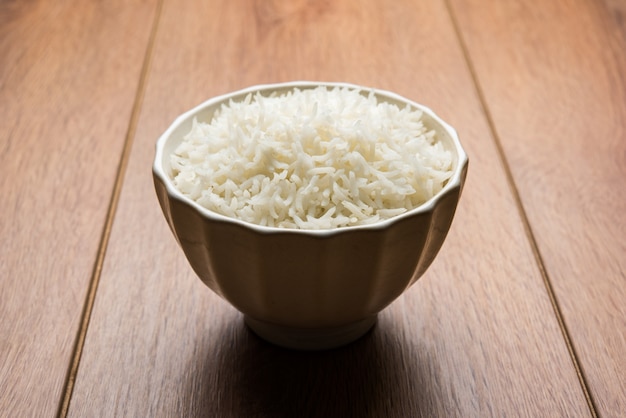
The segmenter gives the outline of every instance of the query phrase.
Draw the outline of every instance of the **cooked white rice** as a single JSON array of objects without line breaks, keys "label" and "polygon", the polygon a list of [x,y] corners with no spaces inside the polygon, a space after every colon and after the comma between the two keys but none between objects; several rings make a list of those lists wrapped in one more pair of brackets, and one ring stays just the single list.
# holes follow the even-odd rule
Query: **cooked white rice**
[{"label": "cooked white rice", "polygon": [[258,225],[306,229],[324,229],[369,224],[401,214],[422,204],[440,191],[451,175],[452,155],[438,142],[434,131],[425,129],[421,119],[423,112],[409,107],[401,109],[394,105],[378,101],[372,93],[367,97],[352,89],[319,87],[314,89],[294,90],[279,96],[248,95],[243,102],[231,102],[221,107],[210,123],[194,122],[192,128],[171,157],[174,185],[185,195],[212,211]]}]

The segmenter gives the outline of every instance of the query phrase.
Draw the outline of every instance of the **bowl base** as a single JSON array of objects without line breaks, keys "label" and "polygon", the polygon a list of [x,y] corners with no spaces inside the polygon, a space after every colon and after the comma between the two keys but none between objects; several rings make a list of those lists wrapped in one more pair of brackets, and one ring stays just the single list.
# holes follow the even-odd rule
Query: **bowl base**
[{"label": "bowl base", "polygon": [[246,315],[243,320],[253,332],[263,339],[276,345],[287,348],[301,350],[322,350],[336,348],[345,345],[358,339],[368,332],[375,324],[377,320],[377,315],[342,326],[325,328],[301,328],[284,326],[257,320]]}]

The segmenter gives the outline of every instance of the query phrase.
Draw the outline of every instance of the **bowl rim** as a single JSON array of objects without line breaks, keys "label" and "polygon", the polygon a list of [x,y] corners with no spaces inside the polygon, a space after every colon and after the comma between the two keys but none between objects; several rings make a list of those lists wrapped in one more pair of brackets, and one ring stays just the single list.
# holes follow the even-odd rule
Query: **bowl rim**
[{"label": "bowl rim", "polygon": [[[453,190],[462,187],[465,171],[469,161],[468,156],[461,144],[457,131],[428,107],[418,103],[391,91],[343,82],[290,81],[281,83],[258,84],[210,98],[178,116],[158,139],[155,146],[155,154],[152,167],[153,176],[163,184],[167,192],[169,198],[190,206],[208,220],[236,225],[247,228],[262,234],[291,234],[324,237],[355,231],[374,230],[382,230],[404,219],[433,211],[438,202]],[[286,228],[265,226],[234,218],[209,210],[181,193],[173,184],[162,164],[165,145],[171,136],[172,132],[187,120],[206,108],[221,102],[225,102],[234,97],[264,91],[304,88],[308,89],[316,87],[343,88],[354,89],[363,92],[371,92],[383,98],[387,98],[407,104],[425,113],[444,129],[450,137],[457,155],[457,163],[452,175],[444,187],[436,194],[421,205],[399,215],[370,224],[349,226],[329,229],[312,229]]]}]

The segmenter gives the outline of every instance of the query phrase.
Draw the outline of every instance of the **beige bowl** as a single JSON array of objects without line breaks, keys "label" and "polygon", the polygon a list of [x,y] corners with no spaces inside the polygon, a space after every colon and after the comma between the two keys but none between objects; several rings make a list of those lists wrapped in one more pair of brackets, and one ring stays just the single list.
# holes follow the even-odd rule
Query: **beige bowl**
[{"label": "beige bowl", "polygon": [[360,337],[374,325],[377,313],[387,306],[420,277],[435,258],[449,230],[467,173],[468,160],[455,131],[428,108],[386,91],[374,90],[378,99],[404,106],[408,105],[423,110],[425,126],[436,131],[439,139],[454,156],[454,173],[442,191],[423,205],[396,217],[370,225],[324,230],[304,230],[263,227],[224,216],[208,210],[181,194],[172,184],[169,156],[189,131],[194,117],[201,121],[210,121],[215,110],[227,100],[242,100],[250,92],[284,92],[295,88],[308,89],[322,85],[358,88],[368,94],[372,89],[341,83],[294,82],[281,84],[257,86],[211,99],[178,117],[157,142],[153,174],[158,199],[168,223],[192,268],[206,285],[244,314],[247,325],[261,337],[281,346],[302,349],[323,349],[343,345]]}]

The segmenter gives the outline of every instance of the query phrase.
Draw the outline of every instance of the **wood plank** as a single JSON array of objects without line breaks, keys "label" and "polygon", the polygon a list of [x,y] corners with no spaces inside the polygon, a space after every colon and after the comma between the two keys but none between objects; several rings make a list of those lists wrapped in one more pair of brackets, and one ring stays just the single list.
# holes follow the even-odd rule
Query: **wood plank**
[{"label": "wood plank", "polygon": [[40,2],[0,2],[0,190],[2,194],[0,201],[0,355],[0,416],[46,416],[57,410],[67,373],[96,256],[135,94],[153,15],[154,1],[140,3],[71,1]]},{"label": "wood plank", "polygon": [[602,2],[574,1],[556,1],[552,2],[453,0],[454,7],[497,131],[508,159],[550,280],[554,289],[600,416],[623,416],[626,411],[626,241],[626,195],[624,184],[626,171],[626,43]]},{"label": "wood plank", "polygon": [[[513,199],[444,3],[397,1],[290,2],[216,1],[199,3],[190,0],[164,3],[146,95],[115,222],[69,413],[70,417],[105,411],[112,416],[450,416],[589,416],[589,412]],[[192,273],[160,213],[150,174],[155,140],[176,115],[213,95],[253,84],[296,79],[341,80],[390,89],[429,105],[458,128],[471,157],[469,178],[455,223],[438,259],[422,279],[381,315],[379,326],[363,340],[342,349],[319,353],[290,352],[265,344],[246,330],[238,313],[212,293]]]}]

